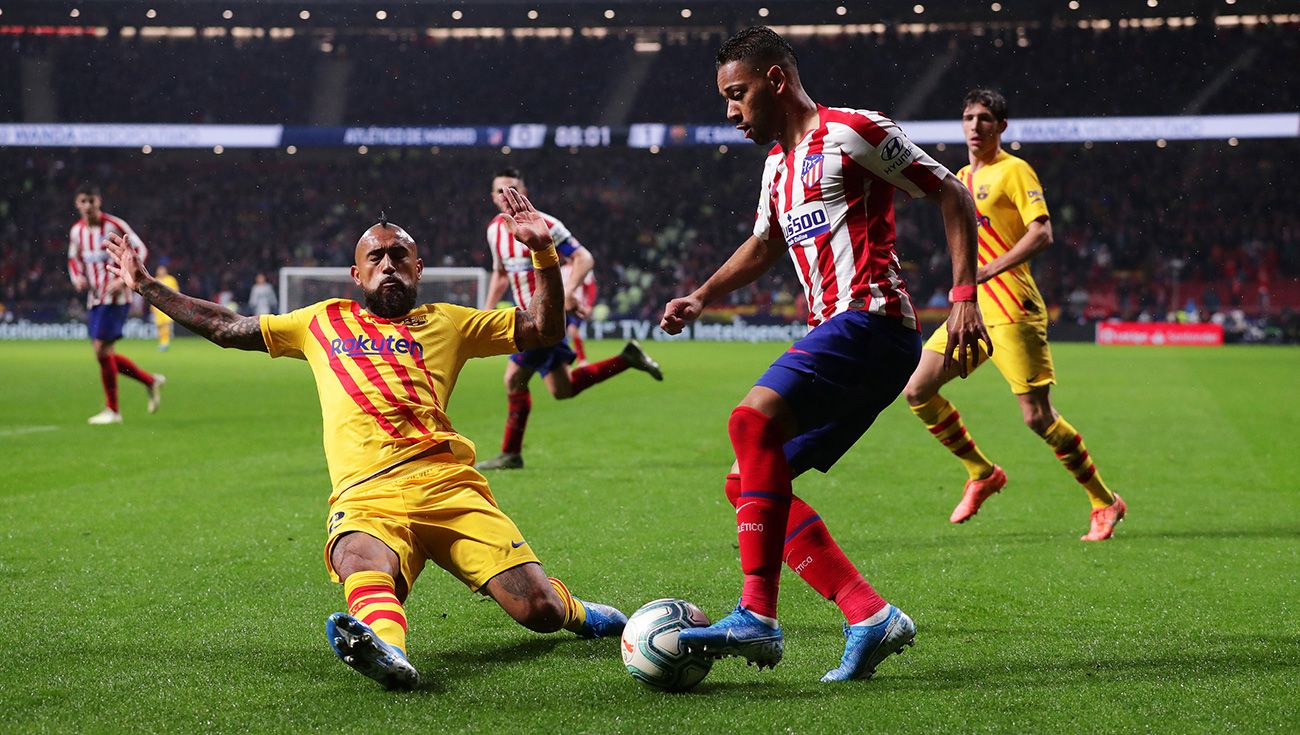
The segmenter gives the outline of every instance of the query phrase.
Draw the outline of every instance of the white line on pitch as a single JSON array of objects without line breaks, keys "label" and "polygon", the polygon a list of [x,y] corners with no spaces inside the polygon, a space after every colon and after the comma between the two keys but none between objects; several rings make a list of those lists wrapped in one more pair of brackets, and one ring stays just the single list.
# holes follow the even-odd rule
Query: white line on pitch
[{"label": "white line on pitch", "polygon": [[0,437],[16,436],[21,435],[58,430],[59,426],[22,426],[8,429],[0,429]]}]

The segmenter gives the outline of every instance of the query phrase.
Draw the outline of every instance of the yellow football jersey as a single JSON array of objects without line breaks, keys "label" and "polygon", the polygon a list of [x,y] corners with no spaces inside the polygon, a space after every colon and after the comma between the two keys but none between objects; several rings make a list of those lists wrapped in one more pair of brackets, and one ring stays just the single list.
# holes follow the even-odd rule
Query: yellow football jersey
[{"label": "yellow football jersey", "polygon": [[[1022,159],[1000,150],[993,161],[973,172],[968,164],[959,171],[958,176],[972,193],[978,213],[979,229],[979,264],[984,265],[1011,249],[1027,231],[1029,223],[1048,214],[1043,189],[1033,168]],[[979,303],[986,325],[993,325],[1047,319],[1045,306],[1027,261],[1002,273],[982,285],[979,291]]]},{"label": "yellow football jersey", "polygon": [[325,453],[333,487],[330,503],[344,490],[414,456],[441,447],[459,462],[472,465],[476,456],[473,443],[455,432],[444,411],[462,366],[468,358],[514,353],[515,309],[485,311],[443,303],[419,306],[402,319],[389,321],[369,314],[357,302],[335,298],[281,315],[262,315],[259,324],[270,356],[304,358],[312,368],[322,411]]},{"label": "yellow football jersey", "polygon": [[[178,283],[175,277],[171,275],[157,277],[158,281],[171,290],[179,292],[179,288]],[[172,322],[171,317],[155,307],[151,307],[154,317],[155,324],[163,324]]]}]

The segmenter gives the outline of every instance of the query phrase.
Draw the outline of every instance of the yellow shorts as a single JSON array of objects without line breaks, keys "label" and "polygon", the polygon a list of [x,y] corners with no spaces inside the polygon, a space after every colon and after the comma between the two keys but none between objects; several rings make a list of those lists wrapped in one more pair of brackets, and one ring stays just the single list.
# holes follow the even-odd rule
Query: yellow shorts
[{"label": "yellow shorts", "polygon": [[500,572],[538,559],[511,519],[496,504],[486,480],[473,466],[449,462],[422,462],[397,477],[383,477],[348,490],[331,505],[327,521],[328,539],[325,546],[325,563],[334,582],[341,581],[331,563],[331,550],[338,537],[351,532],[363,532],[380,540],[397,554],[408,591],[429,559],[476,591]]},{"label": "yellow shorts", "polygon": [[[1014,394],[1026,394],[1037,388],[1055,384],[1054,368],[1047,338],[1047,325],[1045,321],[1031,321],[1005,324],[987,327],[994,348],[992,359]],[[948,334],[946,324],[940,326],[925,343],[924,348],[942,354],[947,344]],[[981,341],[975,368],[990,358]]]}]

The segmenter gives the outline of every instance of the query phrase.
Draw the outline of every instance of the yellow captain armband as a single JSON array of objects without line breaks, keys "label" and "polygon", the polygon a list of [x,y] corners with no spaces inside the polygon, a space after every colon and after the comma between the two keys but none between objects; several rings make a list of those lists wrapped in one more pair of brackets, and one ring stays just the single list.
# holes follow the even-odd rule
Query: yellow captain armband
[{"label": "yellow captain armband", "polygon": [[553,267],[559,264],[559,257],[555,247],[552,245],[543,250],[535,250],[531,252],[532,261],[535,269],[543,269]]}]

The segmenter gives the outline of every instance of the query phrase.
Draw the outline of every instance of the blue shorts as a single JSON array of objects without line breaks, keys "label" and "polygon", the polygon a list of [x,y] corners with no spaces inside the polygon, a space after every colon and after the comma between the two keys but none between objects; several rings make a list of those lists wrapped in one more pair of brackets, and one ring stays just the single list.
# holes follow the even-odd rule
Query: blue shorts
[{"label": "blue shorts", "polygon": [[560,369],[574,362],[578,357],[569,345],[566,339],[555,345],[529,350],[511,355],[510,360],[516,364],[529,369],[540,374],[544,377],[553,370]]},{"label": "blue shorts", "polygon": [[811,331],[774,362],[756,383],[780,394],[793,408],[801,433],[784,444],[786,455],[794,477],[814,468],[824,473],[857,442],[878,416],[902,392],[919,361],[922,344],[921,334],[896,320],[860,311],[850,311],[837,315]]},{"label": "blue shorts", "polygon": [[129,312],[129,305],[97,305],[90,309],[88,321],[88,334],[91,339],[109,342],[121,339],[123,334],[123,328]]}]

